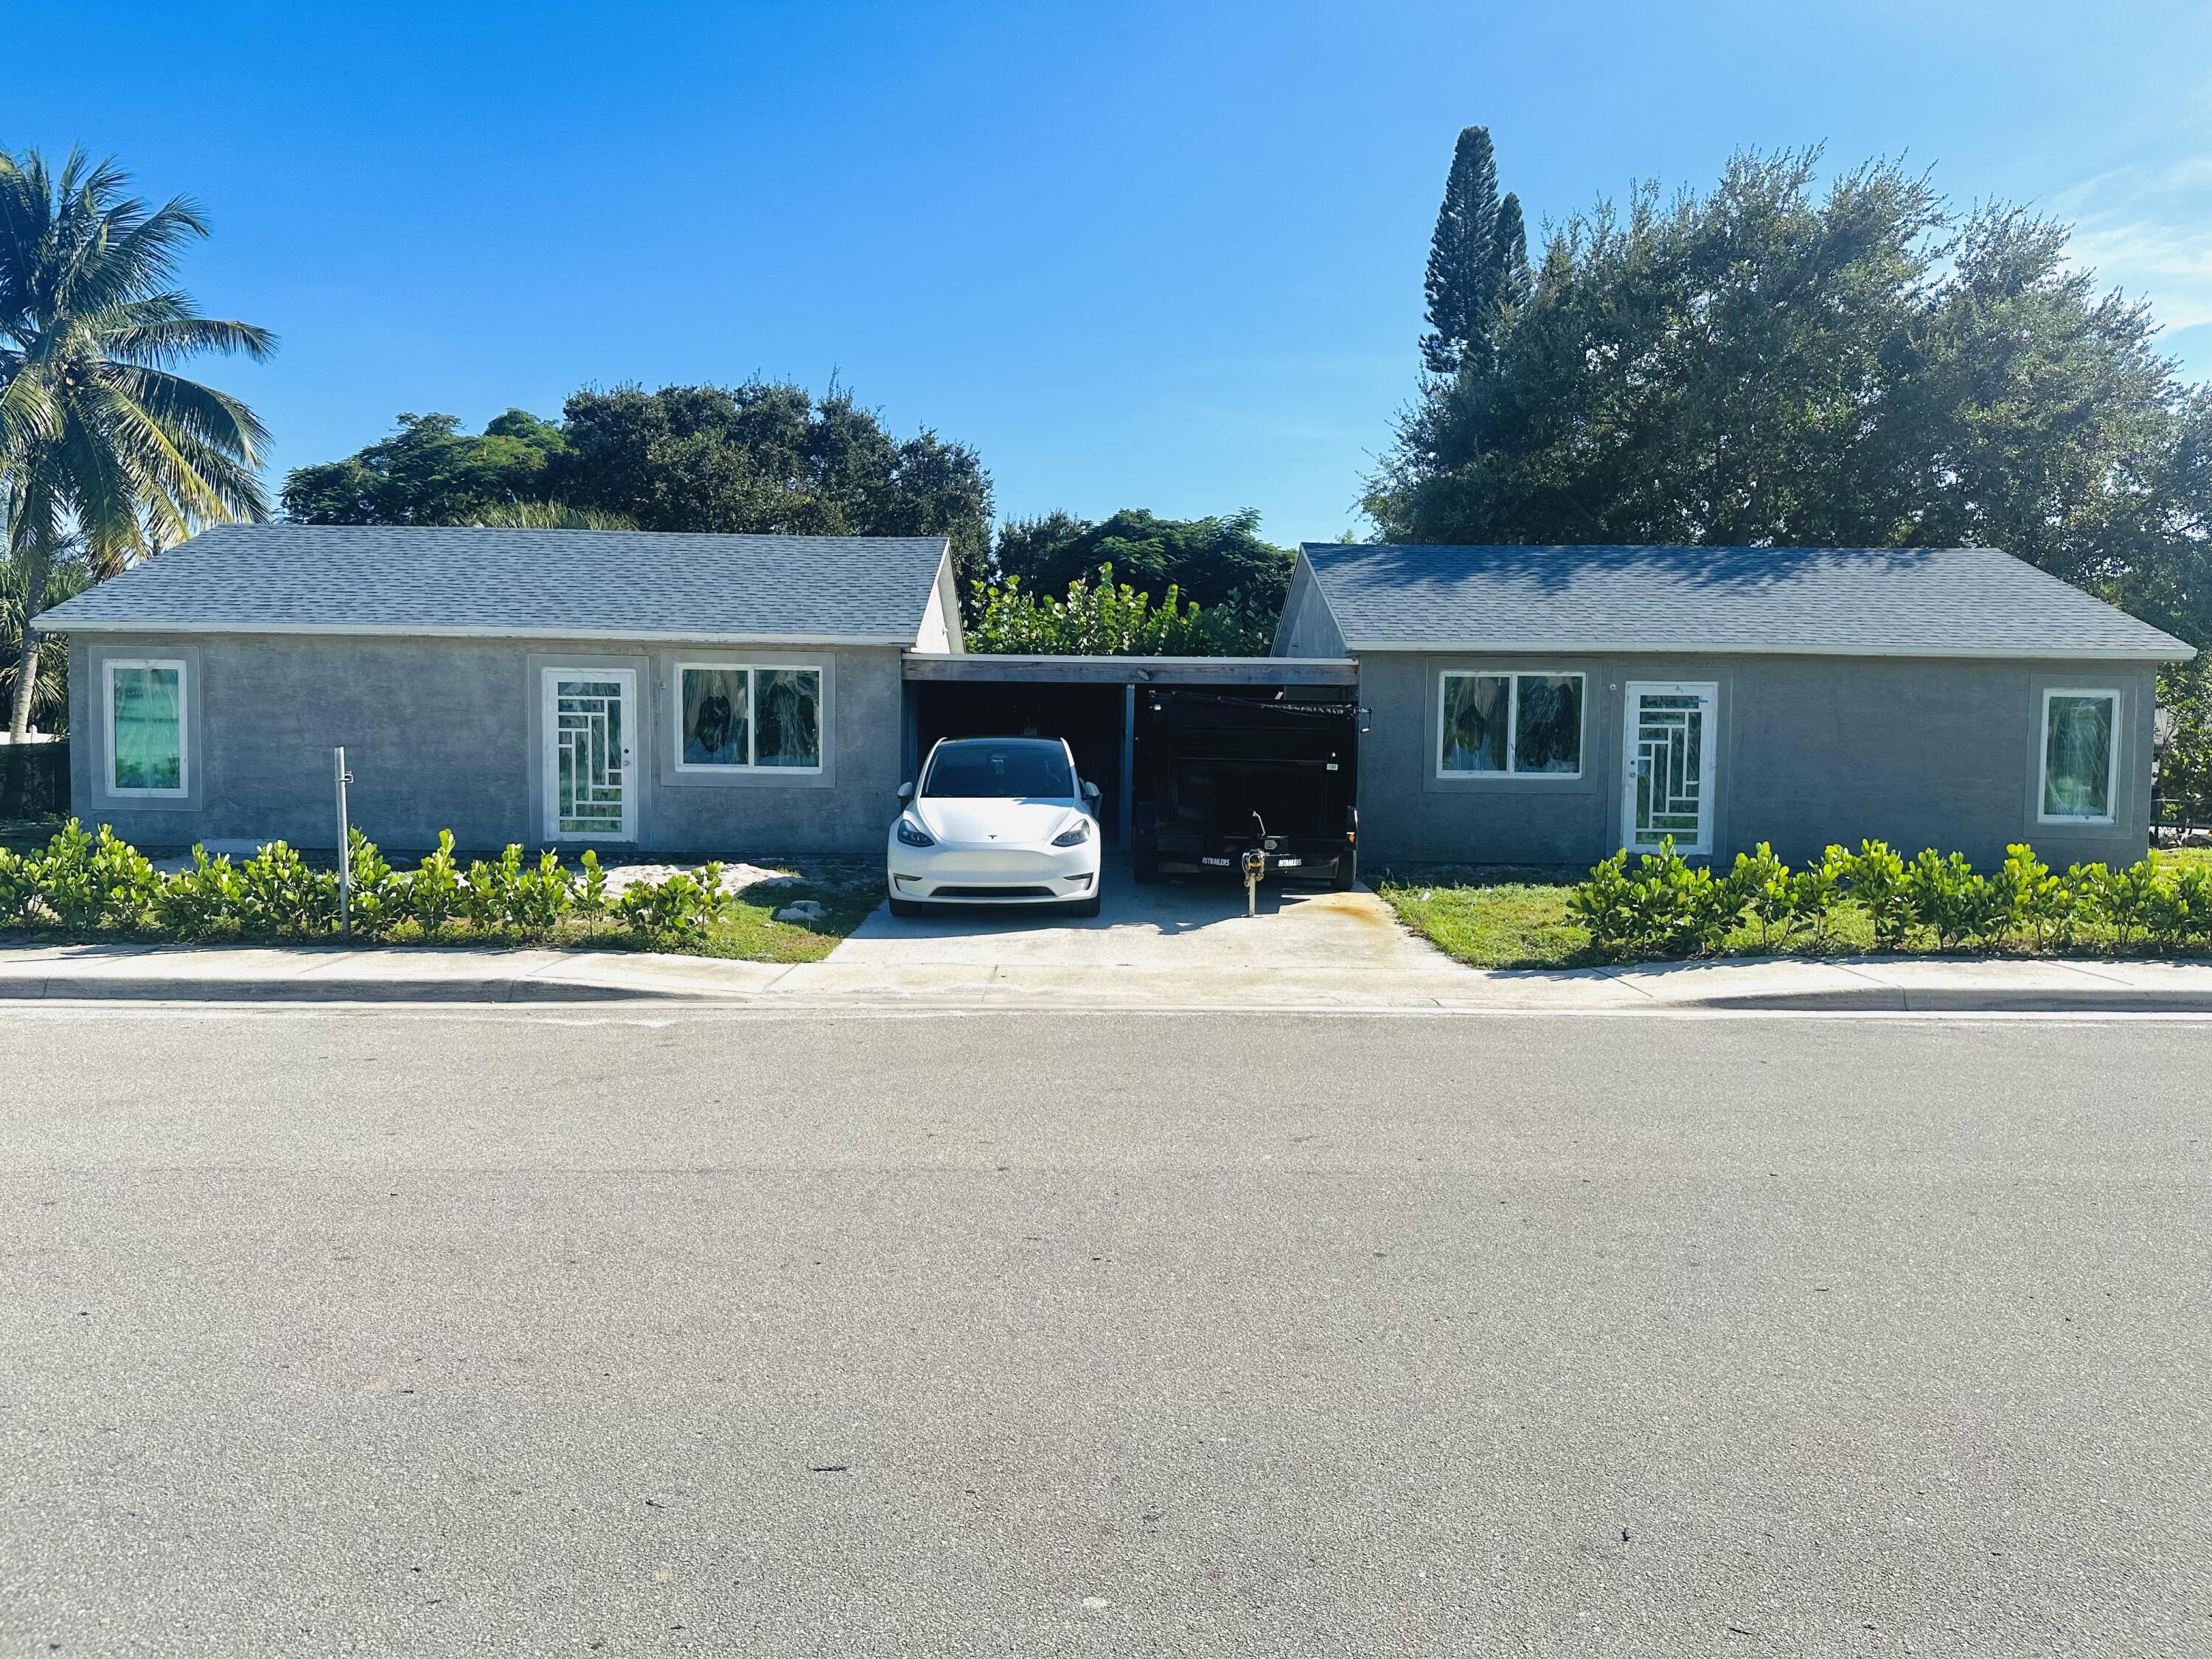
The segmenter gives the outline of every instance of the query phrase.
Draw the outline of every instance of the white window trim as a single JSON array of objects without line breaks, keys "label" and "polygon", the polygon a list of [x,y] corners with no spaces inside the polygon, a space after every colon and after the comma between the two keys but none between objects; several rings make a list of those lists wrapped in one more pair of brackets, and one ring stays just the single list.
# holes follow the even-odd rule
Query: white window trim
[{"label": "white window trim", "polygon": [[[114,796],[139,799],[179,799],[191,793],[192,765],[189,733],[191,720],[188,663],[183,659],[107,658],[102,661],[103,712],[102,738],[106,751],[106,792]],[[125,787],[118,781],[115,740],[115,672],[119,669],[172,669],[177,673],[179,787],[171,789],[156,789]]]},{"label": "white window trim", "polygon": [[[2120,690],[2110,687],[2045,686],[2041,695],[2038,727],[2038,764],[2035,821],[2039,824],[2094,826],[2116,823],[2124,701]],[[2104,698],[2112,705],[2107,759],[2106,812],[2100,816],[2046,813],[2044,807],[2047,796],[2051,706],[2053,697]]]},{"label": "white window trim", "polygon": [[[805,777],[822,775],[827,767],[828,743],[826,713],[828,673],[821,663],[740,661],[696,659],[674,662],[670,701],[673,771],[692,776],[755,775],[777,777]],[[747,673],[747,761],[736,764],[688,763],[684,761],[684,675],[688,669]],[[817,763],[811,767],[763,766],[757,760],[757,676],[761,672],[806,672],[817,676]]]},{"label": "white window trim", "polygon": [[[1588,675],[1580,670],[1479,668],[1440,670],[1438,685],[1437,741],[1431,754],[1436,780],[1490,781],[1506,780],[1573,781],[1583,777],[1583,757],[1586,755],[1589,738]],[[1448,682],[1454,678],[1506,678],[1509,681],[1506,768],[1499,772],[1449,769],[1443,763],[1443,737]],[[1577,766],[1573,771],[1519,771],[1513,768],[1517,751],[1519,681],[1523,678],[1572,678],[1582,684],[1578,702]]]}]

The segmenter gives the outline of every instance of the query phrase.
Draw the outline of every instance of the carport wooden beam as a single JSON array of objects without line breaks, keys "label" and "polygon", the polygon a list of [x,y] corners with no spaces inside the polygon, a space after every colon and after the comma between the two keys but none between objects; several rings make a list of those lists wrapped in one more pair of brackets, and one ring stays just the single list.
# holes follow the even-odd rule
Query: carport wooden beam
[{"label": "carport wooden beam", "polygon": [[1278,685],[1352,686],[1358,682],[1358,665],[1352,659],[1100,656],[1025,656],[986,653],[929,653],[909,652],[903,653],[903,678],[916,682],[1029,683],[1115,685],[1274,686]]}]

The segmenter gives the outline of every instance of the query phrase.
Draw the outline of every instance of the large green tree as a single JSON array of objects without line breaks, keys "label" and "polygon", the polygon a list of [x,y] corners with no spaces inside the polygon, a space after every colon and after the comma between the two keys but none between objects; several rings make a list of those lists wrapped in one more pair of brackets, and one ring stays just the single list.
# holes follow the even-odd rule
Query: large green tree
[{"label": "large green tree", "polygon": [[737,387],[705,386],[580,391],[568,399],[558,425],[515,410],[495,419],[480,436],[463,433],[452,416],[402,416],[397,434],[341,460],[298,469],[287,478],[282,499],[289,517],[321,523],[465,524],[525,519],[571,524],[629,524],[647,531],[948,536],[963,580],[982,575],[989,549],[990,481],[974,451],[927,432],[896,440],[876,415],[836,386],[818,400],[797,385],[754,381]]},{"label": "large green tree", "polygon": [[1079,579],[1091,578],[1109,564],[1117,581],[1160,599],[1171,585],[1187,599],[1211,608],[1237,599],[1244,606],[1273,611],[1280,607],[1295,555],[1259,538],[1257,510],[1191,520],[1163,519],[1142,509],[1125,509],[1098,523],[1058,513],[1002,526],[994,560],[999,575],[1017,577],[1032,594],[1059,594]]},{"label": "large green tree", "polygon": [[709,386],[579,392],[564,406],[567,450],[551,471],[556,495],[573,503],[623,514],[646,529],[842,535],[946,535],[963,577],[981,575],[988,553],[991,484],[975,452],[926,430],[903,441],[892,437],[875,413],[836,386],[817,400],[797,385],[755,381],[732,388]]},{"label": "large green tree", "polygon": [[1499,325],[1501,309],[1519,301],[1529,280],[1522,207],[1514,194],[1499,195],[1492,143],[1486,127],[1468,126],[1458,135],[1425,275],[1429,330],[1420,341],[1425,366],[1432,374],[1453,375],[1470,356],[1487,351]]},{"label": "large green tree", "polygon": [[469,522],[492,508],[545,500],[549,462],[565,447],[560,428],[522,410],[511,409],[488,423],[482,435],[463,433],[457,417],[444,414],[401,414],[394,434],[340,460],[298,468],[288,475],[280,496],[287,518],[309,524],[443,525]]},{"label": "large green tree", "polygon": [[1549,242],[1528,296],[1504,317],[1494,354],[1474,358],[1409,414],[1365,501],[1387,538],[1398,541],[1997,546],[2090,589],[2194,641],[2212,641],[2212,402],[2158,354],[2148,307],[2099,289],[2094,274],[2068,263],[2064,228],[2000,204],[1955,215],[1924,179],[1891,164],[1868,164],[1816,190],[1817,152],[1737,157],[1714,191],[1662,203],[1652,191],[1569,223]]},{"label": "large green tree", "polygon": [[179,362],[207,350],[265,358],[275,348],[268,331],[245,323],[207,318],[174,283],[182,251],[209,231],[199,209],[180,197],[155,210],[128,193],[128,177],[112,161],[94,161],[73,150],[57,173],[36,151],[0,155],[0,501],[22,621],[9,699],[11,733],[24,734],[40,685],[40,636],[28,626],[52,593],[56,559],[74,539],[93,572],[107,572],[215,520],[266,515],[256,470],[266,434],[255,416],[237,399],[174,373]]}]

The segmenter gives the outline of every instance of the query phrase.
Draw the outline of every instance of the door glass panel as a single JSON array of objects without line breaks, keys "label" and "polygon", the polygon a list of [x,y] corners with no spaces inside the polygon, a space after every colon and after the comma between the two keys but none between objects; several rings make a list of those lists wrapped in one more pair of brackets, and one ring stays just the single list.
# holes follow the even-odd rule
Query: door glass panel
[{"label": "door glass panel", "polygon": [[556,762],[555,815],[557,833],[620,836],[624,833],[626,777],[623,764],[624,687],[621,682],[564,678],[555,680],[554,714]]},{"label": "door glass panel", "polygon": [[1634,791],[1630,844],[1636,848],[1656,848],[1668,836],[1682,848],[1701,846],[1705,839],[1704,750],[1711,706],[1704,696],[1695,693],[1642,693],[1638,696],[1632,759]]}]

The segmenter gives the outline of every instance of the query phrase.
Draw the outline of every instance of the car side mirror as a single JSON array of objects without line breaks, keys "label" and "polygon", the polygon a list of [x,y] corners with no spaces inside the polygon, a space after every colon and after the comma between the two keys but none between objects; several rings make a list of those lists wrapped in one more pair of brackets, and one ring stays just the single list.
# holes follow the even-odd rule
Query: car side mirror
[{"label": "car side mirror", "polygon": [[911,781],[900,783],[896,791],[896,798],[903,803],[911,802],[915,794],[915,787]]},{"label": "car side mirror", "polygon": [[1085,800],[1094,805],[1097,803],[1101,797],[1099,787],[1094,782],[1085,780],[1081,785],[1081,793]]}]

